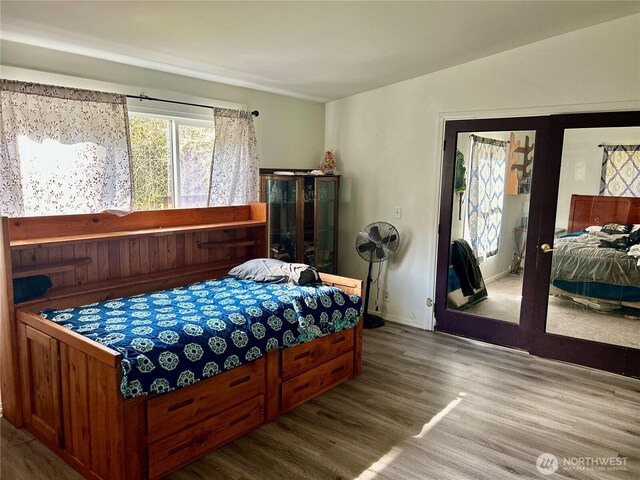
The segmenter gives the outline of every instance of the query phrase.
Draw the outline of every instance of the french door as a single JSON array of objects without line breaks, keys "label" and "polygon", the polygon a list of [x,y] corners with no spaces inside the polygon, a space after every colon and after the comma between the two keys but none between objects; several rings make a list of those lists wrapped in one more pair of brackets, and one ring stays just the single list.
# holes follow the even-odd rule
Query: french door
[{"label": "french door", "polygon": [[[586,227],[601,227],[605,222],[640,223],[640,198],[624,198],[608,192],[600,193],[603,186],[603,143],[614,145],[640,145],[640,116],[638,112],[605,113],[456,121],[446,122],[436,289],[436,330],[524,350],[534,354],[633,376],[640,377],[640,284],[630,263],[615,252],[596,249],[601,233],[593,233],[576,240]],[[566,253],[582,247],[583,240],[595,242],[593,255],[619,255],[615,262],[602,267],[596,262],[584,265]],[[612,186],[627,185],[630,168],[628,164],[613,172],[625,178],[612,180]],[[595,278],[587,277],[593,269],[601,270]],[[622,270],[617,277],[606,270]],[[640,151],[637,180],[640,188]]]}]

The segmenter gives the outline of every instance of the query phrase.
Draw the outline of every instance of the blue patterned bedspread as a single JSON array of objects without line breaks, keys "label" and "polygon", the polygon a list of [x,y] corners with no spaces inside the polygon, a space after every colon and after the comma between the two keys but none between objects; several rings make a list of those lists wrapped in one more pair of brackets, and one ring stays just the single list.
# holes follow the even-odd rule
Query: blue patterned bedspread
[{"label": "blue patterned bedspread", "polygon": [[121,393],[127,398],[153,393],[162,393],[186,386],[260,358],[269,350],[288,347],[355,326],[358,322],[362,307],[361,298],[356,295],[349,295],[337,288],[323,285],[301,286],[262,283],[225,277],[168,290],[101,302],[89,305],[59,310],[44,310],[40,316],[122,353],[122,375]]}]

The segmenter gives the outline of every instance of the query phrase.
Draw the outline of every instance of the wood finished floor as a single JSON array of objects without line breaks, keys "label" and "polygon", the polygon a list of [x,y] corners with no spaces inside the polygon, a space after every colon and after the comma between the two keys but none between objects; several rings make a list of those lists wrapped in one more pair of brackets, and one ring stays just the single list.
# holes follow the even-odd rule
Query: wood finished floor
[{"label": "wood finished floor", "polygon": [[[274,423],[261,428],[169,476],[171,480],[381,479],[506,479],[519,478],[640,479],[640,381],[530,356],[525,354],[454,337],[389,324],[382,329],[365,332],[363,374],[287,414]],[[1,480],[75,479],[81,477],[28,433],[16,430],[2,419]],[[625,471],[563,470],[563,466],[552,476],[542,476],[535,468],[535,460],[541,452],[554,453],[562,462],[564,457],[628,457]]]}]

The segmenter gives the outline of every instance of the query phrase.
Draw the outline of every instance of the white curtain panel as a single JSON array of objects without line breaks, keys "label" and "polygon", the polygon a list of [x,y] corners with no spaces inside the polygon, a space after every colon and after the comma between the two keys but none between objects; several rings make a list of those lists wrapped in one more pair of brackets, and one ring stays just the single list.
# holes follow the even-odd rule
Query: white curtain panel
[{"label": "white curtain panel", "polygon": [[128,116],[125,96],[122,95],[3,80],[0,85],[1,108],[0,113],[0,215],[13,217],[95,213],[106,211],[121,214],[132,211],[133,191]]},{"label": "white curtain panel", "polygon": [[259,193],[259,165],[257,151],[257,145],[253,117],[250,112],[237,110],[214,108],[215,137],[209,196],[209,206],[219,206],[242,205],[258,201]]}]

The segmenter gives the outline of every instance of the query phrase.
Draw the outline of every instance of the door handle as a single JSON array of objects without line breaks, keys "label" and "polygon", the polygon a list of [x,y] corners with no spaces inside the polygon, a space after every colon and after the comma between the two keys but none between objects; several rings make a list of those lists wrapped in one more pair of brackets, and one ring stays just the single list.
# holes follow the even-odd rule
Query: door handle
[{"label": "door handle", "polygon": [[555,249],[550,247],[550,245],[546,243],[542,245],[541,246],[540,248],[543,253],[549,253],[555,251]]}]

